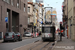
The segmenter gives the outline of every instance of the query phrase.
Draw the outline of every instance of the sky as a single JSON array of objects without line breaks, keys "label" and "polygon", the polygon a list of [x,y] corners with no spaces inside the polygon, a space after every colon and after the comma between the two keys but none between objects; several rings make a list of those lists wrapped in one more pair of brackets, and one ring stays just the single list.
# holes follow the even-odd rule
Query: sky
[{"label": "sky", "polygon": [[[58,22],[62,21],[62,4],[64,0],[44,0],[44,7],[51,7],[56,8],[57,14],[57,16]],[[32,1],[35,2],[35,0]]]}]

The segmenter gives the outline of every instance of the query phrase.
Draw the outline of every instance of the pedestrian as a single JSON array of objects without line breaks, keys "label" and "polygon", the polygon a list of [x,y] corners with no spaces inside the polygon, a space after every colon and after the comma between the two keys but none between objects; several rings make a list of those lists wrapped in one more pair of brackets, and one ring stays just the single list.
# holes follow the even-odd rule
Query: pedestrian
[{"label": "pedestrian", "polygon": [[56,40],[57,42],[59,38],[58,34],[58,31],[56,31]]},{"label": "pedestrian", "polygon": [[62,34],[59,30],[59,33],[60,41],[62,41],[63,32]]},{"label": "pedestrian", "polygon": [[40,30],[39,35],[41,35],[41,31]]}]

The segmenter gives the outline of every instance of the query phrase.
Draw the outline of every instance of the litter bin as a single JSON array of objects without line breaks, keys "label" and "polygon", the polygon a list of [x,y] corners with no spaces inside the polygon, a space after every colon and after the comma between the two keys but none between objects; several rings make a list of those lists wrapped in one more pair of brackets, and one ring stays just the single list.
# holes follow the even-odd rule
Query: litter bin
[{"label": "litter bin", "polygon": [[3,32],[0,32],[0,40],[3,39]]}]

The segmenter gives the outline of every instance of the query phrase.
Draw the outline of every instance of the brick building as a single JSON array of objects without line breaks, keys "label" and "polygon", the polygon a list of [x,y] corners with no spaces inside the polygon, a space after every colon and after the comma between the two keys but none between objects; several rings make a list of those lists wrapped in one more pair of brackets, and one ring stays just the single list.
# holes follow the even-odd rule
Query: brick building
[{"label": "brick building", "polygon": [[[9,32],[13,32],[11,31],[16,32],[21,32],[19,33],[23,34],[27,27],[27,20],[28,22],[27,18],[28,20],[27,7],[28,7],[27,4],[27,0],[0,0],[0,32],[3,32],[4,33],[8,31]],[[8,20],[8,22],[5,22],[6,17]],[[6,19],[6,21],[7,21],[7,20]]]}]

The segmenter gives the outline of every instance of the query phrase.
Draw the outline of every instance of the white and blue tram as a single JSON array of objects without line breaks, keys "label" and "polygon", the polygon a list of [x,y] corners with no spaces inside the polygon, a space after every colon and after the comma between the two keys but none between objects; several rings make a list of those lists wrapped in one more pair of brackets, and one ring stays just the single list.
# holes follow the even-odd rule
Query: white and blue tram
[{"label": "white and blue tram", "polygon": [[43,25],[42,28],[42,39],[43,41],[47,40],[51,41],[55,41],[55,26],[45,25]]}]

